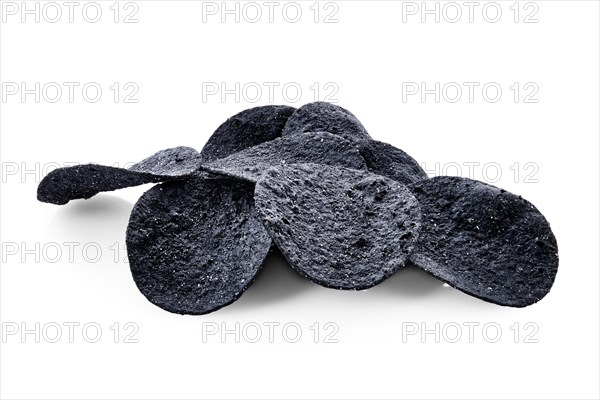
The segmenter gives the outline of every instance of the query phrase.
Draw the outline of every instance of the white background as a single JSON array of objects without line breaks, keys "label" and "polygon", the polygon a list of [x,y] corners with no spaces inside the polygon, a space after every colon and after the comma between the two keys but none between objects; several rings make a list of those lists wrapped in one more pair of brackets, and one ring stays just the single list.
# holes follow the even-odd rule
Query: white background
[{"label": "white background", "polygon": [[[460,398],[599,398],[599,263],[598,254],[599,118],[599,5],[596,1],[520,3],[516,24],[513,1],[497,3],[503,12],[497,23],[485,21],[481,2],[469,23],[468,8],[461,2],[462,19],[451,24],[455,10],[446,7],[437,24],[433,16],[409,15],[412,5],[400,2],[337,1],[333,6],[321,3],[316,24],[313,1],[299,3],[303,14],[296,24],[285,20],[280,2],[270,23],[267,6],[259,2],[263,18],[254,24],[255,11],[239,3],[239,23],[230,15],[221,23],[221,3],[138,1],[132,7],[120,2],[117,24],[110,2],[98,2],[103,12],[99,23],[88,23],[82,16],[83,1],[75,10],[73,23],[68,21],[68,8],[59,2],[64,16],[56,23],[10,11],[2,14],[0,75],[4,94],[16,84],[80,83],[71,104],[65,85],[62,98],[53,104],[54,92],[41,93],[39,104],[32,95],[9,95],[1,102],[1,226],[2,256],[0,297],[2,326],[0,394],[3,398],[129,398],[279,397]],[[36,188],[41,175],[57,164],[94,162],[111,165],[135,162],[163,148],[185,145],[200,149],[216,127],[228,117],[248,107],[273,103],[303,104],[336,92],[331,99],[355,113],[374,138],[394,144],[422,162],[431,175],[458,174],[490,182],[530,199],[548,218],[559,243],[560,267],[552,292],[539,303],[521,310],[489,304],[447,287],[423,272],[408,268],[372,290],[357,293],[325,289],[300,278],[279,258],[272,258],[253,286],[238,302],[212,314],[197,317],[172,315],[150,304],[137,290],[125,261],[124,234],[133,203],[149,186],[127,189],[60,207],[36,202]],[[442,93],[438,104],[432,95],[403,97],[411,82],[425,82],[429,89],[455,82],[463,87],[463,98],[452,104],[455,92]],[[262,86],[262,96],[250,91],[222,98],[202,90],[224,82],[229,89]],[[81,87],[92,81],[104,89],[96,104],[82,98]],[[500,86],[503,94],[496,103],[484,99],[480,88],[491,82]],[[241,337],[238,344],[234,335],[202,337],[207,328],[234,329],[239,322]],[[81,330],[86,322],[99,325],[103,334],[95,344]],[[124,103],[127,82],[137,85],[136,103]],[[298,343],[290,343],[296,331],[281,332],[284,324],[303,329]],[[478,82],[471,103],[464,82]],[[266,323],[280,323],[270,344]],[[39,344],[34,334],[21,335],[23,329],[34,329],[40,323]],[[115,103],[110,87],[117,81],[122,89]],[[250,343],[257,325],[263,328],[259,343]],[[66,323],[78,323],[70,344]],[[277,83],[272,100],[263,82]],[[137,23],[122,22],[137,7]],[[62,337],[53,344],[56,324],[62,327]],[[537,87],[536,104],[524,100]],[[495,6],[488,6],[486,19],[494,19]],[[325,16],[333,12],[337,23],[324,23]],[[123,335],[139,327],[129,344]],[[422,328],[437,330],[439,334],[420,335]],[[468,323],[477,323],[470,343]],[[76,246],[71,260],[65,242]],[[293,88],[301,87],[302,97],[296,101]],[[523,22],[535,10],[536,23]],[[417,327],[420,333],[406,337],[409,328]],[[338,328],[329,344],[324,335]],[[463,335],[453,344],[458,325]],[[509,89],[518,81],[519,96]],[[498,326],[502,335],[492,344]],[[218,7],[216,16],[204,13]],[[50,20],[56,11],[46,8]],[[120,334],[115,343],[115,322]],[[315,322],[320,334],[315,343]]]}]

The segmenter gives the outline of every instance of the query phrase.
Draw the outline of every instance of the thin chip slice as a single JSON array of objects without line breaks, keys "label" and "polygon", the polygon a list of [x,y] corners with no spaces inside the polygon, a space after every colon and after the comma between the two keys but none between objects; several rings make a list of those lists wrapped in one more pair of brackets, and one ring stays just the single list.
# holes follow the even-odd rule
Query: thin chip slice
[{"label": "thin chip slice", "polygon": [[217,129],[208,140],[201,152],[201,158],[203,162],[208,162],[223,158],[240,151],[277,138],[281,136],[281,132],[289,117],[295,110],[295,108],[282,105],[269,105],[247,109],[231,117],[218,127]]},{"label": "thin chip slice", "polygon": [[56,169],[49,173],[40,183],[38,187],[37,195],[38,201],[60,205],[67,204],[70,200],[79,199],[88,199],[101,192],[105,192],[148,183],[180,179],[188,176],[197,169],[200,163],[199,154],[196,150],[188,147],[178,147],[160,151],[129,168],[122,168],[92,164],[86,164]]},{"label": "thin chip slice", "polygon": [[255,188],[256,207],[272,239],[293,268],[316,283],[330,288],[356,290],[366,289],[381,282],[405,265],[419,233],[421,214],[418,202],[405,186],[390,179],[363,171],[313,164],[298,164],[271,168],[261,178]]},{"label": "thin chip slice", "polygon": [[324,131],[340,136],[352,142],[358,142],[371,139],[365,128],[357,118],[349,111],[339,106],[324,102],[313,102],[305,105],[297,109],[288,119],[283,129],[282,136],[294,135],[300,133]]},{"label": "thin chip slice", "polygon": [[241,296],[263,264],[271,245],[271,239],[258,219],[253,205],[252,184],[232,179],[207,179],[198,175],[184,181],[168,182],[154,187],[144,194],[136,204],[132,212],[127,231],[126,243],[131,271],[136,285],[148,300],[161,308],[174,313],[199,315],[214,311],[233,302]]},{"label": "thin chip slice", "polygon": [[360,152],[366,163],[368,170],[376,174],[382,175],[407,185],[429,178],[426,173],[413,158],[403,151],[389,144],[373,140],[364,142],[359,145]]},{"label": "thin chip slice", "polygon": [[227,157],[202,166],[206,170],[239,178],[254,182],[258,181],[261,176],[268,168],[282,164],[303,163],[309,163],[335,165],[356,169],[365,169],[365,162],[359,153],[358,149],[348,141],[338,136],[325,132],[316,132],[279,138],[245,150]]},{"label": "thin chip slice", "polygon": [[454,287],[466,293],[496,304],[517,307],[528,306],[540,300],[550,291],[558,269],[558,253],[557,242],[546,219],[532,204],[519,196],[485,183],[464,178],[443,176],[415,183],[411,188],[422,207],[423,223],[421,234],[411,259],[415,264]]}]

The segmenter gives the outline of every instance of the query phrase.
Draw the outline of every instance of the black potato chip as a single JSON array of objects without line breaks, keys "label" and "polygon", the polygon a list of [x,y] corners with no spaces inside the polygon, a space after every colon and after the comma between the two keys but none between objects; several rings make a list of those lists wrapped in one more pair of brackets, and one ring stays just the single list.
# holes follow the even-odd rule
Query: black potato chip
[{"label": "black potato chip", "polygon": [[280,137],[283,128],[290,115],[295,111],[295,108],[282,105],[270,105],[257,107],[245,110],[231,117],[218,127],[217,129],[209,139],[200,153],[202,162],[208,162],[223,158],[245,149]]},{"label": "black potato chip", "polygon": [[67,204],[70,200],[79,199],[87,199],[101,192],[110,191],[143,184],[160,182],[183,178],[188,176],[197,169],[200,163],[198,152],[191,147],[177,147],[160,151],[129,168],[122,168],[92,164],[86,164],[52,170],[40,183],[37,192],[38,201],[60,205]]},{"label": "black potato chip", "polygon": [[126,242],[131,271],[136,285],[148,300],[161,308],[174,313],[199,315],[214,311],[235,301],[252,282],[255,275],[262,266],[271,246],[271,239],[258,219],[253,204],[253,184],[228,178],[218,179],[195,176],[183,181],[169,182],[156,186],[145,193],[136,204],[132,212],[127,230]]},{"label": "black potato chip", "polygon": [[324,131],[340,136],[354,143],[371,139],[366,130],[357,118],[349,111],[339,106],[324,102],[313,102],[305,105],[297,109],[288,119],[283,129],[282,136],[294,135],[300,133]]},{"label": "black potato chip", "polygon": [[358,149],[348,141],[338,136],[323,132],[317,132],[298,135],[279,138],[253,147],[227,157],[202,166],[206,170],[254,182],[258,181],[260,177],[268,168],[282,164],[305,163],[336,165],[356,169],[365,169],[365,162],[359,153]]},{"label": "black potato chip", "polygon": [[316,283],[330,288],[356,290],[366,289],[381,282],[405,265],[419,233],[421,214],[418,202],[405,186],[387,178],[364,171],[314,164],[298,164],[270,168],[255,185],[255,200],[257,209],[272,239],[293,268]]},{"label": "black potato chip", "polygon": [[382,175],[406,185],[407,185],[429,178],[426,173],[413,158],[403,151],[389,144],[373,140],[363,142],[359,144],[360,153],[364,159],[368,170],[376,174]]},{"label": "black potato chip", "polygon": [[558,252],[556,240],[546,219],[531,203],[518,196],[488,184],[464,178],[443,176],[422,181],[412,185],[411,190],[422,206],[423,222],[420,236],[411,258],[416,265],[461,291],[487,301],[505,306],[522,307],[530,305],[540,300],[551,290],[558,268]]}]

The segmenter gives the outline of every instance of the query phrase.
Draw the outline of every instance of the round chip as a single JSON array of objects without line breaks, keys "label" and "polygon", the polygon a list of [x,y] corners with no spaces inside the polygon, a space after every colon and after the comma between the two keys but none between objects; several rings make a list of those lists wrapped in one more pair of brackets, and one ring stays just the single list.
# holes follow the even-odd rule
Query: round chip
[{"label": "round chip", "polygon": [[324,102],[313,102],[305,105],[299,108],[289,117],[283,129],[282,136],[294,135],[300,133],[324,131],[340,136],[354,143],[371,139],[366,130],[357,118],[349,111],[339,106]]},{"label": "round chip", "polygon": [[367,168],[370,172],[390,178],[403,184],[407,185],[429,178],[426,173],[413,158],[403,151],[389,144],[373,140],[360,143],[359,147],[360,153],[366,162]]},{"label": "round chip", "polygon": [[178,147],[160,151],[129,168],[122,168],[92,164],[86,164],[52,170],[40,183],[37,192],[38,201],[60,205],[67,204],[70,200],[79,199],[87,199],[101,192],[105,192],[148,183],[154,183],[184,178],[188,176],[197,169],[200,163],[199,153],[191,147]]},{"label": "round chip", "polygon": [[231,117],[221,124],[208,140],[201,152],[201,158],[203,162],[208,162],[223,158],[245,149],[280,137],[283,128],[290,115],[295,111],[295,108],[282,105],[269,105],[247,109]]},{"label": "round chip", "polygon": [[423,219],[421,234],[411,258],[415,264],[454,287],[466,293],[496,304],[517,307],[528,306],[540,300],[550,291],[558,269],[558,250],[556,240],[546,219],[531,203],[518,196],[488,184],[464,178],[443,176],[421,181],[411,186],[412,192],[421,204]]},{"label": "round chip", "polygon": [[195,176],[184,181],[170,182],[156,186],[144,194],[136,204],[132,212],[127,230],[126,242],[131,271],[136,285],[148,300],[161,308],[174,313],[199,315],[214,311],[235,301],[249,287],[269,252],[271,240],[261,222],[256,218],[252,195],[252,184],[232,179],[214,179]]},{"label": "round chip", "polygon": [[330,288],[356,290],[366,289],[381,282],[405,265],[419,233],[421,215],[419,206],[415,198],[404,185],[384,177],[361,171],[344,168],[312,164],[298,164],[271,168],[262,177],[256,185],[255,192],[256,207],[269,234],[287,260],[298,272],[319,284]]},{"label": "round chip", "polygon": [[268,168],[282,164],[303,163],[314,163],[330,165],[336,165],[356,169],[365,169],[365,162],[359,153],[358,149],[348,141],[338,136],[325,132],[316,132],[279,138],[253,147],[224,158],[202,166],[202,168],[209,171],[239,178],[253,182],[257,181]]}]

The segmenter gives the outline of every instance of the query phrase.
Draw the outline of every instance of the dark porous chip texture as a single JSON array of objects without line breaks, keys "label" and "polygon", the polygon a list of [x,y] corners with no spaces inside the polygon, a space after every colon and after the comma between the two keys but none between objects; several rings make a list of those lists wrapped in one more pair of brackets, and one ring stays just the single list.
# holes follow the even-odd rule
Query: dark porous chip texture
[{"label": "dark porous chip texture", "polygon": [[423,224],[420,237],[411,258],[415,264],[456,288],[484,300],[506,306],[523,307],[537,302],[549,292],[558,270],[558,254],[557,243],[548,223],[541,213],[529,202],[518,196],[482,182],[456,177],[436,177],[413,184],[411,189],[421,204],[423,215]]},{"label": "dark porous chip texture", "polygon": [[426,173],[413,158],[403,151],[389,144],[373,140],[364,142],[359,145],[360,152],[366,163],[368,171],[381,175],[407,185],[429,178]]},{"label": "dark porous chip texture", "polygon": [[154,183],[178,179],[189,176],[200,165],[199,153],[188,147],[178,147],[160,151],[127,169],[93,164],[86,164],[56,169],[49,173],[40,183],[38,187],[37,196],[39,201],[60,205],[65,204],[74,199],[87,199],[101,192],[105,192],[148,183]]},{"label": "dark porous chip texture", "polygon": [[279,138],[269,142],[253,147],[203,166],[206,170],[247,180],[255,183],[268,168],[284,164],[301,163],[309,163],[335,165],[356,169],[365,169],[365,162],[359,153],[358,149],[348,141],[338,136],[323,132],[318,132]]},{"label": "dark porous chip texture", "polygon": [[256,185],[255,194],[256,206],[270,235],[292,267],[305,276],[317,283],[330,288],[358,290],[371,287],[379,283],[404,266],[419,234],[421,214],[417,201],[404,185],[384,177],[361,171],[343,168],[311,164],[300,164],[270,168]]},{"label": "dark porous chip texture", "polygon": [[217,128],[217,129],[209,139],[200,153],[203,162],[208,162],[223,158],[245,149],[280,137],[282,130],[288,119],[295,110],[295,108],[282,105],[269,105],[247,109],[231,117]]},{"label": "dark porous chip texture", "polygon": [[197,169],[200,163],[200,154],[195,149],[188,147],[181,146],[160,151],[153,155],[130,167],[129,170],[138,172],[164,176],[180,177],[189,175]]},{"label": "dark porous chip texture", "polygon": [[164,183],[151,189],[142,196],[133,209],[128,226],[126,241],[130,267],[135,283],[150,302],[168,311],[181,314],[203,314],[211,312],[231,303],[241,296],[263,264],[271,245],[271,239],[254,213],[251,183],[229,179],[206,179],[202,177],[194,177],[185,181]]},{"label": "dark porous chip texture", "polygon": [[365,128],[357,118],[349,111],[339,106],[324,102],[313,102],[305,105],[297,109],[289,118],[282,132],[282,136],[292,135],[309,132],[325,131],[342,137],[353,142],[358,142],[371,139]]}]

